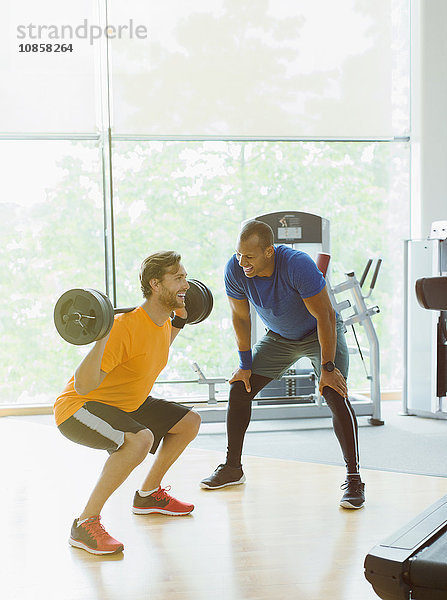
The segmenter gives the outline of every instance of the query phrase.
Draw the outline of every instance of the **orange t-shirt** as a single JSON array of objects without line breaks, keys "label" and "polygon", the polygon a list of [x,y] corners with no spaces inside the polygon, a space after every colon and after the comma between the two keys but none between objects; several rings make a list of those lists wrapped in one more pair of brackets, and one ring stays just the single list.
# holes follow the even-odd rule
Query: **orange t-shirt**
[{"label": "orange t-shirt", "polygon": [[141,306],[129,313],[122,313],[115,316],[114,323],[105,348],[100,369],[108,374],[99,387],[84,396],[79,395],[74,388],[74,375],[68,382],[63,392],[57,399],[54,406],[56,424],[59,425],[76,412],[87,401],[98,401],[118,408],[126,412],[131,412],[139,408],[147,398],[156,379],[167,363],[171,336],[171,323],[169,318],[161,327],[156,325]]}]

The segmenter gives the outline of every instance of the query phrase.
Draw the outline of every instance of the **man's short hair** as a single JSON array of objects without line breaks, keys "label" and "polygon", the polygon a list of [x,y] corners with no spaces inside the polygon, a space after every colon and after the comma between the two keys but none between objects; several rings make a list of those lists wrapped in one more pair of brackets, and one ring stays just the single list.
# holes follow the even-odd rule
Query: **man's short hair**
[{"label": "man's short hair", "polygon": [[151,279],[156,279],[161,280],[166,273],[171,270],[176,265],[178,266],[181,260],[181,255],[174,251],[161,251],[148,256],[142,263],[139,274],[141,290],[145,299],[150,297],[152,293],[152,289],[150,283]]},{"label": "man's short hair", "polygon": [[244,224],[239,234],[239,238],[241,242],[247,241],[251,236],[256,235],[258,238],[259,246],[264,250],[274,244],[274,236],[272,228],[267,224],[263,222],[256,220],[250,220]]}]

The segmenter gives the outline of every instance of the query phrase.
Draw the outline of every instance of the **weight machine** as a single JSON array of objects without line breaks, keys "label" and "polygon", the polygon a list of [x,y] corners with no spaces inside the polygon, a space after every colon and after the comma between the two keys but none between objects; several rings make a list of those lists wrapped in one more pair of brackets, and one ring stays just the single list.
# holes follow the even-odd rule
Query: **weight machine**
[{"label": "weight machine", "polygon": [[[370,367],[366,377],[370,383],[370,398],[358,396],[349,398],[357,416],[370,416],[369,422],[374,425],[382,425],[380,399],[380,367],[379,344],[371,317],[379,312],[378,306],[368,307],[365,301],[371,294],[376,282],[382,260],[377,260],[368,295],[363,295],[362,288],[373,261],[370,259],[359,282],[354,272],[346,273],[346,280],[336,286],[332,287],[327,273],[330,257],[329,221],[317,215],[294,211],[286,211],[264,214],[254,218],[268,224],[274,232],[274,244],[287,244],[308,254],[314,259],[326,278],[328,293],[334,308],[339,314],[351,308],[351,314],[344,317],[345,325],[353,328],[355,334],[354,325],[364,326],[370,349],[361,349],[357,341],[357,348],[349,348],[350,353],[360,352],[361,357],[369,356]],[[252,403],[252,420],[277,419],[331,417],[332,413],[318,392],[314,372],[307,359],[301,359],[280,380],[272,381],[256,396]],[[207,408],[201,408],[200,413],[203,421],[213,422],[225,419],[225,407],[212,407],[208,404]],[[265,327],[251,305],[252,346],[262,334]],[[351,299],[337,300],[337,296],[342,293],[349,293]],[[207,383],[206,377],[200,383]]]},{"label": "weight machine", "polygon": [[[432,223],[430,235],[426,240],[405,240],[405,261],[406,289],[404,309],[405,326],[404,331],[404,369],[403,414],[442,419],[447,419],[447,305],[443,309],[447,296],[446,284],[447,268],[447,221],[437,221]],[[439,285],[433,285],[433,278],[439,278]],[[419,300],[424,297],[425,304]],[[416,295],[414,293],[417,280]],[[423,310],[429,307],[433,310]]]}]

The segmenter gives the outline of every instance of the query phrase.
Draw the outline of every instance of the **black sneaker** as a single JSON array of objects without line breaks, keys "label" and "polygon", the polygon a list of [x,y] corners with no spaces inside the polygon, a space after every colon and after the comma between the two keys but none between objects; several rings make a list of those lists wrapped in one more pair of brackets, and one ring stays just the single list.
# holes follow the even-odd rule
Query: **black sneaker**
[{"label": "black sneaker", "polygon": [[351,509],[358,509],[364,506],[365,498],[365,484],[358,479],[348,479],[341,485],[341,489],[345,491],[341,499],[340,504],[341,507]]},{"label": "black sneaker", "polygon": [[231,467],[225,464],[220,464],[213,473],[213,474],[201,481],[200,486],[207,489],[216,489],[228,486],[241,484],[245,482],[246,478],[241,467],[237,468]]}]

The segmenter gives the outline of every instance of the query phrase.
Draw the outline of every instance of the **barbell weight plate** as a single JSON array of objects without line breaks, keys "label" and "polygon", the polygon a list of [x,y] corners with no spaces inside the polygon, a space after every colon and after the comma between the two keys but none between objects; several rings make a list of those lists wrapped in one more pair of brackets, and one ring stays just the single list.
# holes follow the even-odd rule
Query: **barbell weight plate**
[{"label": "barbell weight plate", "polygon": [[213,308],[213,296],[210,289],[204,284],[205,291],[208,298],[207,307],[203,317],[203,320],[207,318],[210,314]]},{"label": "barbell weight plate", "polygon": [[[107,335],[113,323],[110,318],[111,313],[113,319],[113,309],[109,299],[95,290],[87,289],[73,289],[64,293],[57,302],[54,311],[54,322],[57,330],[61,337],[71,344],[78,345],[83,345],[88,344]],[[72,318],[77,314],[86,315],[80,319]]]},{"label": "barbell weight plate", "polygon": [[187,311],[187,324],[196,324],[201,322],[210,315],[213,305],[213,297],[211,292],[206,285],[199,281],[194,279],[187,279],[190,286],[186,293],[185,300],[185,307]]},{"label": "barbell weight plate", "polygon": [[[106,328],[106,333],[103,335],[107,335],[110,331],[113,325],[114,321],[115,309],[114,309],[110,300],[107,295],[102,292],[98,290],[93,290],[97,293],[101,295],[105,302],[107,306],[107,312],[109,316],[109,319]],[[122,308],[123,312],[127,312],[130,309],[123,309]]]},{"label": "barbell weight plate", "polygon": [[211,293],[209,289],[205,284],[201,282],[196,280],[197,284],[201,287],[204,300],[202,313],[198,322],[201,322],[206,319],[209,315],[212,309],[213,305],[213,298]]},{"label": "barbell weight plate", "polygon": [[99,303],[102,307],[102,311],[101,315],[103,319],[102,327],[97,336],[96,340],[102,339],[104,337],[109,333],[113,325],[114,319],[114,310],[110,299],[100,291],[88,288],[85,290],[89,292],[95,297],[96,297]]},{"label": "barbell weight plate", "polygon": [[193,324],[197,323],[200,319],[201,315],[203,311],[203,303],[202,290],[196,282],[197,281],[190,279],[188,282],[190,286],[186,293],[185,300],[185,306],[187,313],[187,324]]}]

